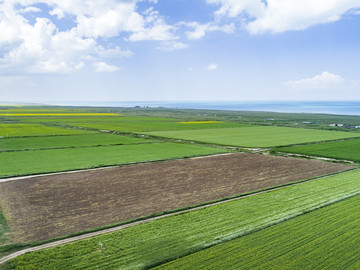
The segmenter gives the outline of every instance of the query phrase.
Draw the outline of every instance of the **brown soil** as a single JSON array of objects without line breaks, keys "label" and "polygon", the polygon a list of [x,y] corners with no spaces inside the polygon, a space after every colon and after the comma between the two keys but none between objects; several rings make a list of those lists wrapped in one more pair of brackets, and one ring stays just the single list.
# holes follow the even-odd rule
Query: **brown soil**
[{"label": "brown soil", "polygon": [[155,213],[196,204],[290,182],[330,173],[351,168],[346,165],[319,161],[249,154],[232,154],[232,155],[180,160],[134,165],[91,171],[37,177],[6,182],[0,184],[0,202],[9,226],[12,232],[14,242],[29,242],[50,239],[72,233],[115,223]]}]

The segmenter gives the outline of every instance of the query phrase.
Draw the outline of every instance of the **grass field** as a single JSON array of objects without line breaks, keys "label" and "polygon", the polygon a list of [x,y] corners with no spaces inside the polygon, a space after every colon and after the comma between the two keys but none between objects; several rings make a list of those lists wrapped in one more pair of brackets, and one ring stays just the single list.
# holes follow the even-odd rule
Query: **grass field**
[{"label": "grass field", "polygon": [[119,114],[115,116],[91,116],[93,117],[87,116],[78,116],[66,117],[62,116],[26,117],[13,117],[10,119],[20,121],[26,123],[58,123],[62,124],[67,123],[80,123],[87,124],[85,123],[118,122],[175,122],[179,121],[178,119],[162,117],[142,116],[134,116],[123,114]]},{"label": "grass field", "polygon": [[[58,269],[143,269],[169,261],[240,236],[299,215],[356,194],[360,193],[360,170],[350,172],[325,178],[253,196],[191,212],[162,219],[130,228],[117,232],[49,249],[23,255],[12,260],[8,266],[9,268]],[[330,232],[335,236],[338,232]],[[101,242],[103,247],[98,247]]]},{"label": "grass field", "polygon": [[270,147],[282,145],[286,145],[317,141],[334,140],[343,138],[358,137],[360,136],[358,133],[330,131],[281,127],[260,126],[256,127],[250,127],[215,129],[207,129],[205,132],[201,130],[183,131],[168,131],[150,132],[146,134],[157,136],[180,139],[196,141],[216,144],[249,147]]},{"label": "grass field", "polygon": [[155,269],[359,269],[360,263],[360,222],[360,195],[356,196],[285,222],[252,234],[221,244],[174,261]]},{"label": "grass field", "polygon": [[59,127],[52,127],[39,124],[0,124],[0,137],[19,137],[36,136],[55,135],[59,135],[82,134],[87,134],[91,133],[91,131],[72,129],[67,129]]},{"label": "grass field", "polygon": [[187,130],[198,129],[223,128],[245,126],[250,126],[247,124],[240,124],[221,121],[210,121],[206,120],[196,121],[193,120],[189,121],[182,119],[146,116],[134,116],[122,114],[121,115],[104,117],[105,116],[85,117],[79,117],[75,115],[72,117],[55,116],[19,117],[12,117],[11,119],[25,123],[45,123],[66,125],[87,128],[103,130],[110,130],[122,132],[139,132],[169,130]]},{"label": "grass field", "polygon": [[128,145],[75,148],[12,152],[0,152],[0,177],[24,175],[80,169],[114,165],[126,164],[134,162],[141,162],[168,159],[220,153],[225,152],[224,150],[200,146],[169,143],[156,143],[152,144],[142,144]]},{"label": "grass field", "polygon": [[73,122],[68,124],[78,127],[82,127],[103,130],[111,130],[123,132],[143,132],[169,130],[185,130],[208,129],[221,128],[238,127],[242,125],[238,124],[222,122],[201,122],[203,123],[195,122],[190,123],[192,124],[187,124],[183,122],[177,122],[180,120],[172,121],[149,121],[145,119],[140,121],[134,120],[128,121],[124,121],[114,122],[116,121],[108,122],[79,123]]},{"label": "grass field", "polygon": [[90,146],[130,144],[143,143],[154,142],[155,140],[118,135],[110,134],[91,134],[89,135],[78,135],[56,136],[28,137],[30,138],[6,138],[0,139],[0,151],[19,150],[25,150],[53,148],[79,147]]},{"label": "grass field", "polygon": [[315,144],[306,145],[281,148],[276,149],[276,151],[300,154],[325,157],[346,160],[350,160],[360,162],[360,139],[351,139],[353,140],[348,140],[332,142],[328,142]]},{"label": "grass field", "polygon": [[92,229],[171,210],[186,207],[275,186],[345,170],[352,168],[348,165],[311,160],[249,154],[236,154],[216,156],[142,164],[89,171],[36,177],[0,183],[0,203],[5,211],[8,224],[11,228],[12,240],[23,243],[51,239],[85,230]]}]

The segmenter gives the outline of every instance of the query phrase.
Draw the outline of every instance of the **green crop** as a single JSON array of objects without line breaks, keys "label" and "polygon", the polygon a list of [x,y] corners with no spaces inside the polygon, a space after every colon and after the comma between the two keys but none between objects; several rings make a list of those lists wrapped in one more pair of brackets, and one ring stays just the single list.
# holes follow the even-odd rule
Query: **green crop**
[{"label": "green crop", "polygon": [[[343,199],[360,193],[360,170],[349,172],[308,182],[301,184],[248,197],[198,210],[165,218],[129,228],[116,232],[52,248],[23,255],[12,260],[8,267],[18,269],[26,268],[39,269],[143,269],[158,265],[221,243],[281,222]],[[98,244],[102,242],[102,248]],[[323,244],[319,248],[323,248]]]},{"label": "green crop", "polygon": [[111,145],[130,144],[143,143],[154,142],[154,140],[125,136],[110,134],[100,134],[96,133],[98,134],[84,135],[53,136],[32,137],[20,138],[6,138],[0,139],[0,151],[16,150],[43,149],[74,147],[94,146]]},{"label": "green crop", "polygon": [[54,135],[58,135],[81,134],[87,134],[91,133],[91,131],[72,129],[67,129],[59,127],[55,127],[38,124],[0,124],[0,137],[24,137],[35,136]]},{"label": "green crop", "polygon": [[155,136],[189,140],[216,144],[249,147],[270,147],[282,145],[286,145],[318,141],[333,140],[345,138],[358,137],[360,136],[358,133],[318,130],[282,127],[260,126],[252,126],[254,127],[225,128],[201,130],[179,131],[164,131],[152,132],[146,133]]},{"label": "green crop", "polygon": [[356,196],[326,207],[263,230],[210,248],[173,261],[155,269],[277,269],[356,269],[360,268],[360,228],[360,195]]},{"label": "green crop", "polygon": [[195,145],[168,143],[156,143],[152,144],[141,144],[129,145],[107,146],[43,150],[8,152],[0,152],[0,177],[34,174],[72,170],[124,164],[159,160],[179,158],[215,154],[225,152],[224,150]]},{"label": "green crop", "polygon": [[356,161],[360,161],[360,139],[351,139],[353,140],[348,140],[322,143],[306,145],[289,147],[283,148],[276,149],[281,152],[296,153],[300,154],[325,157],[339,159]]}]

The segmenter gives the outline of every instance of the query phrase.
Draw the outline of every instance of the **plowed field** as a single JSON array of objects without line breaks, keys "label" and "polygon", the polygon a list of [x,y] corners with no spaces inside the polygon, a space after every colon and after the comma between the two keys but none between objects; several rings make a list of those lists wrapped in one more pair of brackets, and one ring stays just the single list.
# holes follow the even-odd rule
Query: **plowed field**
[{"label": "plowed field", "polygon": [[0,184],[0,202],[12,234],[14,242],[28,242],[49,239],[88,229],[111,224],[154,213],[209,201],[268,187],[348,169],[347,165],[308,160],[248,154],[232,154],[218,156],[133,165],[129,166],[48,176],[41,176],[32,178],[6,182]]}]

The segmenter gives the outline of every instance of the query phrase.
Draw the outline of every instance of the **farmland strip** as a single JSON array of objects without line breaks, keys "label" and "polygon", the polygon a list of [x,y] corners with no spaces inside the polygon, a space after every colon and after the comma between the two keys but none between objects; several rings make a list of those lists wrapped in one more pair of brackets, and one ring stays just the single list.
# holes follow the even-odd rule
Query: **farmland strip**
[{"label": "farmland strip", "polygon": [[306,179],[351,168],[347,165],[288,158],[249,154],[234,154],[217,156],[161,162],[82,172],[45,176],[0,183],[1,196],[0,201],[6,211],[13,238],[21,242],[45,240],[99,227],[105,226],[175,209],[187,207],[242,194]]},{"label": "farmland strip", "polygon": [[[90,239],[72,243],[52,249],[43,250],[23,255],[13,260],[9,266],[20,268],[24,266],[40,269],[59,268],[84,269],[100,269],[117,268],[142,269],[162,263],[238,237],[291,218],[360,193],[360,170],[350,172],[325,178],[310,182],[233,201],[195,211],[158,220],[106,235],[97,236]],[[104,245],[99,249],[99,242]],[[53,260],[48,260],[49,256]]]},{"label": "farmland strip", "polygon": [[155,269],[285,269],[346,269],[350,268],[358,269],[360,265],[360,249],[358,244],[360,240],[360,195],[353,197],[332,205],[263,230],[210,248],[171,262]]}]

